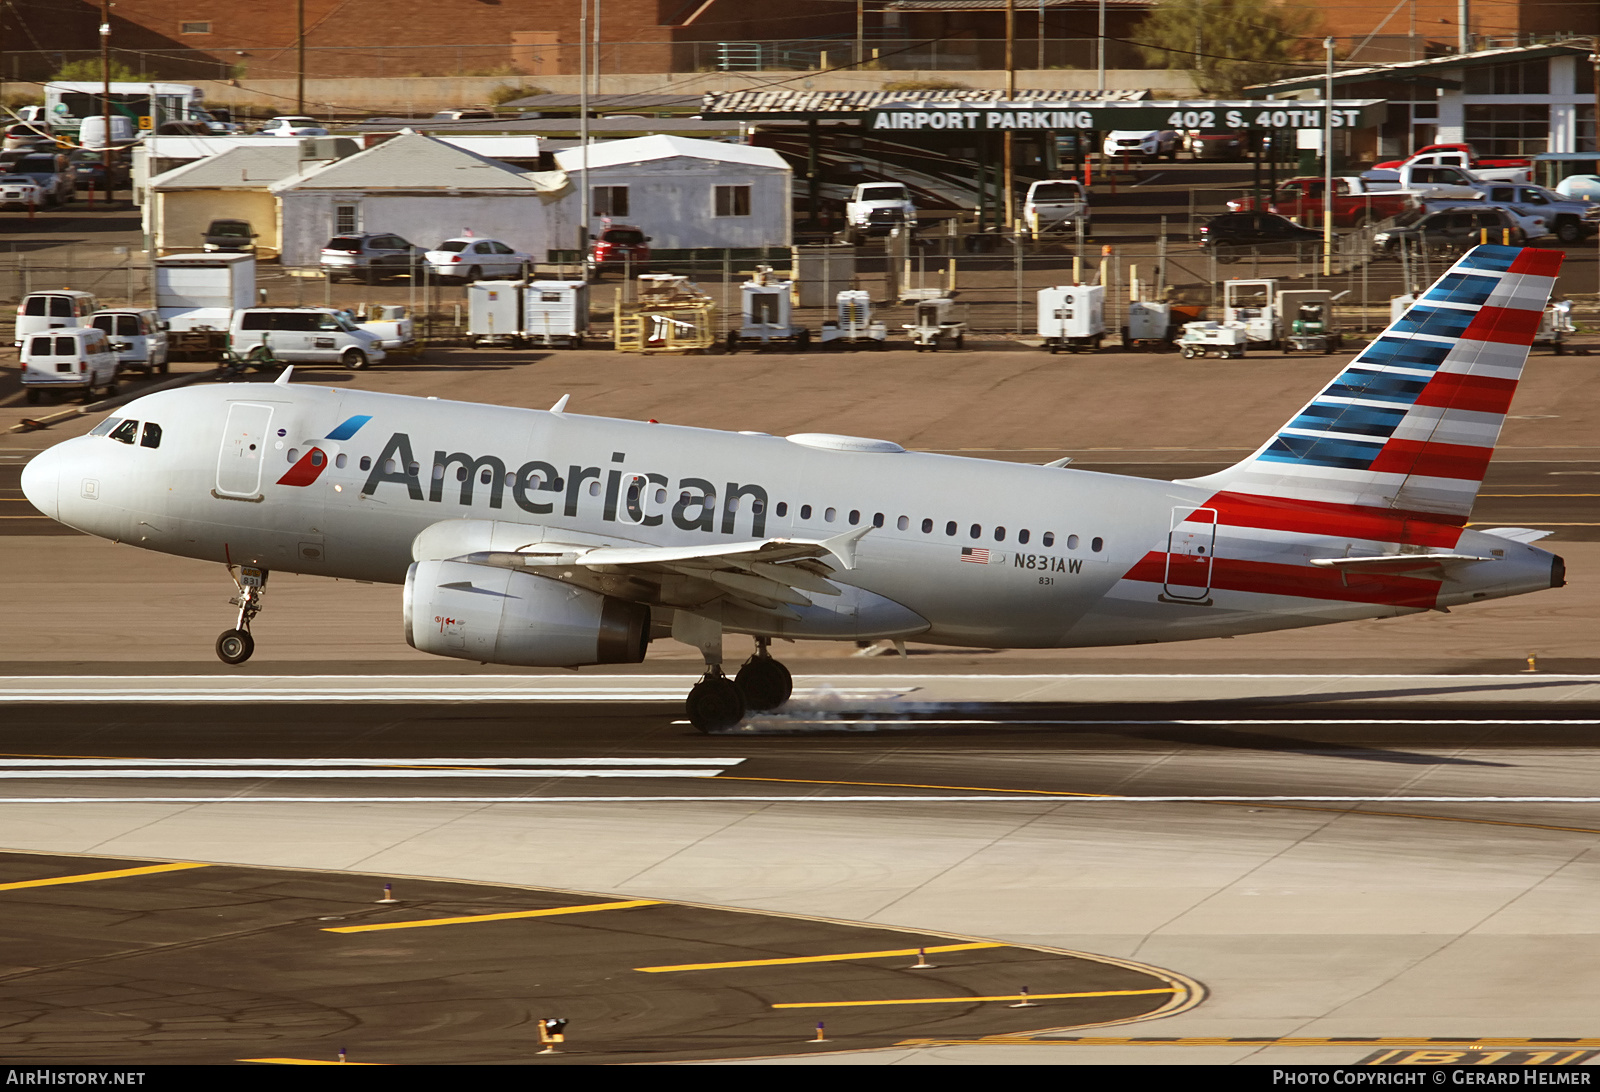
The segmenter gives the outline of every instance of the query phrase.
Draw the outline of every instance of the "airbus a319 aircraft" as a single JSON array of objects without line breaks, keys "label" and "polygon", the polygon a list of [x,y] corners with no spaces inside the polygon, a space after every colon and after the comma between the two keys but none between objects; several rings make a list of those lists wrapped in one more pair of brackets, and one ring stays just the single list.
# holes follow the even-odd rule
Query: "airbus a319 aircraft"
[{"label": "airbus a319 aircraft", "polygon": [[[560,667],[641,662],[651,640],[669,635],[700,649],[707,668],[686,701],[692,723],[716,731],[789,699],[791,675],[770,653],[771,639],[891,640],[988,647],[1065,648],[1216,637],[1426,611],[1564,585],[1563,560],[1530,544],[1540,532],[1513,528],[1479,532],[1464,529],[1562,258],[1552,251],[1483,245],[1469,252],[1280,430],[1240,464],[1206,477],[1171,482],[912,452],[891,441],[835,435],[733,433],[576,415],[561,401],[548,412],[292,384],[287,372],[275,383],[185,387],[132,400],[87,435],[57,444],[28,463],[21,484],[34,506],[67,525],[111,540],[238,568],[237,622],[216,641],[226,663],[246,661],[271,570],[404,584],[403,628],[410,645],[425,652],[486,663]],[[724,632],[754,635],[758,651],[730,680],[722,671]]]}]

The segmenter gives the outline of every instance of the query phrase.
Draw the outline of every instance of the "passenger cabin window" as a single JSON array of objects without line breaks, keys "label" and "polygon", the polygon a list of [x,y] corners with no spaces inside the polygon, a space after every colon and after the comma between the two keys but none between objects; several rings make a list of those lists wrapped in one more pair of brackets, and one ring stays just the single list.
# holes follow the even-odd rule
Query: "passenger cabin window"
[{"label": "passenger cabin window", "polygon": [[134,420],[125,420],[109,433],[110,438],[132,446],[138,438],[139,422]]},{"label": "passenger cabin window", "polygon": [[[1047,532],[1043,534],[1042,542],[1045,547],[1050,547],[1054,545],[1055,537],[1053,532]],[[1070,548],[1076,548],[1076,536],[1074,536],[1070,543]]]},{"label": "passenger cabin window", "polygon": [[147,422],[144,426],[140,446],[147,448],[159,448],[162,436],[162,429],[160,425],[153,422]]}]

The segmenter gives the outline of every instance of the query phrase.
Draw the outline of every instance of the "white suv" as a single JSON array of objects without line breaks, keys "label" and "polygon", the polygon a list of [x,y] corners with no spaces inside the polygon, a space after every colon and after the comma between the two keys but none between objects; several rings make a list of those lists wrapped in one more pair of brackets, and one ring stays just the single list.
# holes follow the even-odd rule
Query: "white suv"
[{"label": "white suv", "polygon": [[1111,131],[1106,136],[1103,145],[1103,153],[1109,157],[1154,159],[1160,157],[1175,160],[1182,142],[1179,133],[1173,130],[1155,131]]}]

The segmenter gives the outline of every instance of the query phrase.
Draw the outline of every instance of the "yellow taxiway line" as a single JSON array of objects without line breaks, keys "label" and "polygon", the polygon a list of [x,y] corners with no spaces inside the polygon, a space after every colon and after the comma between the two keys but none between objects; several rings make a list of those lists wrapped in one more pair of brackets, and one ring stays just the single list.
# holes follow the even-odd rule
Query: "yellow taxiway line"
[{"label": "yellow taxiway line", "polygon": [[651,973],[788,965],[878,958],[915,956],[922,952],[930,954],[1007,947],[1011,946],[1000,942],[976,942],[961,944],[862,952],[832,954],[816,956],[642,967],[633,968],[637,972]]},{"label": "yellow taxiway line", "polygon": [[978,1002],[1021,1002],[1045,1000],[1169,994],[1179,992],[1174,986],[1150,989],[1064,993],[1029,994],[932,998],[919,998],[791,1003],[778,1003],[771,1006],[775,1009],[853,1007],[928,1004],[958,1004]]},{"label": "yellow taxiway line", "polygon": [[204,863],[178,862],[172,863],[92,873],[0,884],[0,891],[23,889],[106,880],[208,867]]},{"label": "yellow taxiway line", "polygon": [[337,933],[356,933],[477,923],[556,916],[648,906],[662,904],[661,900],[632,900],[536,910],[466,916],[342,927],[325,928],[321,931]]}]

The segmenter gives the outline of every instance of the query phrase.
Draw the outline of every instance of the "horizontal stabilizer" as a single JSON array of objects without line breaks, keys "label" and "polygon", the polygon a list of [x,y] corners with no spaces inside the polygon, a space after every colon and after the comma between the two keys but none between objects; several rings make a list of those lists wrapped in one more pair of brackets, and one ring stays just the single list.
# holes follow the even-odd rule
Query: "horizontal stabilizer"
[{"label": "horizontal stabilizer", "polygon": [[1499,528],[1484,529],[1483,533],[1525,544],[1530,544],[1552,535],[1552,531],[1518,527],[1503,527]]},{"label": "horizontal stabilizer", "polygon": [[1310,564],[1317,567],[1332,568],[1347,574],[1370,574],[1377,575],[1418,574],[1442,576],[1450,569],[1494,559],[1475,555],[1447,554],[1393,554],[1376,556],[1311,559]]}]

